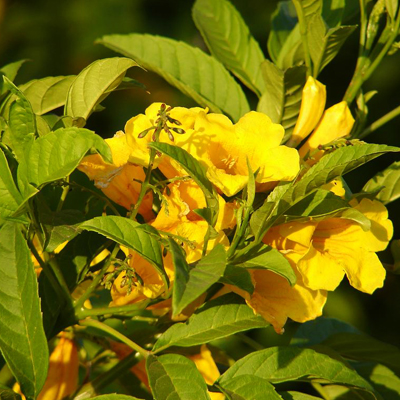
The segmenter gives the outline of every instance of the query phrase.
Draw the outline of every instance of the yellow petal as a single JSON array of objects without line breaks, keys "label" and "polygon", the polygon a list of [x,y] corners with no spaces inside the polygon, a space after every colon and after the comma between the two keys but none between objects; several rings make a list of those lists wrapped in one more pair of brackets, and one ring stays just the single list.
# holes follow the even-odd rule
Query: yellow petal
[{"label": "yellow petal", "polygon": [[236,194],[246,186],[248,182],[248,175],[242,175],[231,173],[227,173],[226,170],[217,168],[214,166],[210,166],[207,171],[207,178],[219,189],[227,196],[230,197],[234,196]]},{"label": "yellow petal", "polygon": [[310,76],[307,81],[303,89],[300,111],[292,136],[287,145],[295,148],[299,143],[309,135],[319,122],[325,108],[326,98],[326,89],[324,85]]},{"label": "yellow petal", "polygon": [[353,118],[346,102],[342,101],[326,110],[317,127],[307,141],[301,148],[299,151],[301,157],[303,157],[310,151],[317,149],[319,145],[323,145],[331,142],[336,139],[342,138],[349,135],[355,122]]},{"label": "yellow petal", "polygon": [[342,178],[336,178],[330,182],[320,187],[323,189],[328,190],[340,197],[344,198],[346,193],[346,191],[344,187]]}]

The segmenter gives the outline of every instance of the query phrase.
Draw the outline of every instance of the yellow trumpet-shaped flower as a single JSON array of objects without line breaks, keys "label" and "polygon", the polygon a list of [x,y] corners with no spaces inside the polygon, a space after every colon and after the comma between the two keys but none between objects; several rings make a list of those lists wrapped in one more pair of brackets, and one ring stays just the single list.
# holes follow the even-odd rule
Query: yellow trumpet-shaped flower
[{"label": "yellow trumpet-shaped flower", "polygon": [[[78,372],[79,368],[78,351],[77,347],[74,341],[66,337],[62,336],[50,356],[48,374],[44,385],[37,399],[38,400],[61,400],[75,392],[78,384]],[[13,388],[17,393],[21,393],[18,384]]]},{"label": "yellow trumpet-shaped flower", "polygon": [[[141,166],[134,165],[129,162],[129,156],[133,150],[128,146],[125,134],[120,131],[111,139],[105,139],[110,147],[113,158],[113,164],[105,163],[101,156],[97,154],[88,156],[84,158],[78,168],[87,175],[104,194],[116,203],[128,209],[137,201],[140,192],[141,186],[140,182],[144,180],[145,174]],[[154,215],[152,211],[152,193],[147,193],[138,211],[146,220],[152,219]]]},{"label": "yellow trumpet-shaped flower", "polygon": [[302,93],[302,99],[299,116],[296,123],[292,136],[287,144],[288,146],[295,147],[312,132],[320,120],[325,108],[326,98],[326,87],[321,83],[312,77],[310,76],[307,80]]},{"label": "yellow trumpet-shaped flower", "polygon": [[[301,157],[304,157],[307,153],[317,149],[320,145],[324,145],[338,139],[343,138],[349,135],[351,131],[355,121],[348,107],[347,102],[343,101],[326,110],[322,117],[322,118],[312,134],[303,146],[300,148],[299,153]],[[322,156],[322,152],[313,155],[313,158],[318,160]]]}]

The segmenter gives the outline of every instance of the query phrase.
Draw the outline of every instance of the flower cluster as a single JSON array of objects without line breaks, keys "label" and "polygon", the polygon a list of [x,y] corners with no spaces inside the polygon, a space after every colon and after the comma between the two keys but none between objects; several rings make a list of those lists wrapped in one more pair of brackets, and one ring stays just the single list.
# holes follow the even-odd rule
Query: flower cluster
[{"label": "flower cluster", "polygon": [[[248,112],[235,125],[226,117],[201,108],[171,108],[158,103],[152,104],[145,112],[129,120],[122,132],[107,140],[112,152],[114,164],[106,164],[99,155],[86,156],[79,167],[110,199],[131,211],[139,200],[138,212],[146,222],[165,235],[175,238],[183,246],[188,264],[201,260],[208,224],[195,210],[206,207],[206,199],[201,189],[179,163],[158,152],[152,159],[148,145],[153,140],[164,142],[184,149],[205,167],[206,175],[218,193],[219,211],[218,218],[207,246],[207,253],[219,244],[229,248],[240,213],[236,212],[243,202],[241,192],[249,184],[249,167],[254,171],[256,192],[267,193],[279,183],[299,179],[302,173],[301,167],[315,164],[324,154],[327,145],[350,134],[354,120],[345,101],[324,110],[326,97],[325,86],[310,77],[304,88],[300,114],[292,136],[287,145],[282,145],[284,130],[282,126],[274,123],[264,113]],[[351,285],[363,292],[370,293],[383,285],[385,271],[375,252],[385,249],[393,233],[392,223],[388,219],[386,208],[379,202],[367,197],[354,197],[349,204],[371,222],[369,230],[353,219],[347,219],[339,214],[321,220],[295,221],[273,226],[265,235],[263,242],[279,251],[287,258],[297,278],[296,284],[291,287],[286,279],[265,268],[249,270],[255,289],[252,295],[232,285],[226,285],[222,291],[232,290],[244,297],[250,306],[272,324],[277,332],[281,332],[288,317],[301,323],[321,315],[329,291],[335,290],[346,274]],[[111,287],[112,305],[124,305],[168,295],[163,281],[153,266],[132,250],[126,249],[130,266],[138,277],[132,286],[126,285],[126,272],[121,272]],[[146,174],[144,168],[150,168],[160,171],[163,177],[150,185],[150,189],[140,202],[140,192]],[[171,254],[164,252],[164,266],[172,285],[175,277]],[[339,178],[323,187],[344,198],[343,182]],[[158,208],[154,206],[155,193],[161,200]],[[160,124],[160,112],[164,113],[166,123]],[[150,132],[158,126],[157,135]],[[301,144],[299,152],[295,147]]]}]

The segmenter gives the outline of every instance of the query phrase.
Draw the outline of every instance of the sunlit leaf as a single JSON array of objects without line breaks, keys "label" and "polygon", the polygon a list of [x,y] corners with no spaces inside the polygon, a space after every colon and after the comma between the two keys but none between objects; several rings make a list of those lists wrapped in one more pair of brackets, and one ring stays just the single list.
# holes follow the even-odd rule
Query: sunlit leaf
[{"label": "sunlit leaf", "polygon": [[47,375],[49,353],[47,342],[43,329],[38,292],[37,279],[34,270],[29,249],[17,225],[12,223],[5,223],[0,230],[0,279],[1,283],[0,290],[0,345],[2,353],[11,371],[21,386],[22,391],[29,398],[36,398],[44,383]]},{"label": "sunlit leaf", "polygon": [[197,0],[193,7],[193,18],[204,39],[212,54],[221,62],[247,86],[260,97],[266,88],[262,77],[260,68],[261,64],[264,60],[264,56],[258,44],[251,35],[247,26],[239,13],[229,1],[225,0]]},{"label": "sunlit leaf", "polygon": [[172,326],[165,332],[161,336],[155,344],[152,350],[159,352],[164,349],[173,346],[188,347],[209,342],[216,339],[223,338],[235,333],[255,328],[262,328],[269,325],[261,316],[257,316],[247,305],[241,297],[233,294],[228,294],[209,301],[201,307],[184,323],[178,323]]},{"label": "sunlit leaf", "polygon": [[212,112],[225,113],[235,121],[249,111],[249,106],[242,90],[225,68],[214,58],[206,54],[199,49],[178,41],[162,37],[136,34],[116,35],[103,36],[98,42],[126,56],[131,57],[147,69],[160,75],[170,83],[188,96],[193,98],[201,106],[208,107]]}]

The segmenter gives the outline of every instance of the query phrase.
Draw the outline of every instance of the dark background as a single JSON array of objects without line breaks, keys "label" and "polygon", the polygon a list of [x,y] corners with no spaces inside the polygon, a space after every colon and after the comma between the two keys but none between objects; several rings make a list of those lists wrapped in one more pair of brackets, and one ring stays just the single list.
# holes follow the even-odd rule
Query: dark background
[{"label": "dark background", "polygon": [[[181,40],[207,50],[191,18],[192,1],[184,0],[165,1],[151,0],[69,0],[62,1],[44,0],[0,0],[0,66],[21,59],[31,60],[23,66],[17,79],[18,85],[38,77],[78,74],[81,70],[96,59],[117,56],[111,51],[94,43],[96,39],[106,34],[135,32],[155,34]],[[324,315],[334,316],[350,323],[377,338],[400,346],[400,336],[397,331],[400,326],[400,277],[389,274],[384,288],[370,296],[356,291],[344,282],[338,290],[330,294]],[[104,137],[110,137],[118,130],[123,129],[126,120],[141,112],[154,101],[162,101],[172,105],[193,106],[194,102],[170,86],[156,75],[135,68],[130,70],[129,75],[145,84],[150,94],[140,89],[115,93],[108,97],[104,103],[106,110],[91,117],[87,127]],[[374,74],[366,86],[366,90],[378,90],[378,94],[369,103],[370,113],[368,122],[372,122],[400,104],[400,51],[393,56],[387,57]],[[352,75],[358,50],[358,31],[356,31],[345,44],[339,55],[322,73],[318,79],[327,85],[328,106],[341,100]],[[242,15],[267,56],[266,45],[270,24],[270,16],[276,6],[277,0],[231,0]],[[359,191],[368,179],[400,157],[396,155],[385,155],[347,175],[346,179],[353,192]],[[370,142],[400,145],[400,118],[392,121],[366,139]],[[395,224],[395,238],[400,239],[400,222],[399,203],[395,202],[388,206],[390,215]],[[262,330],[257,332],[257,338],[269,344],[288,340],[288,335],[279,338],[271,332]],[[390,251],[382,254],[383,261],[391,262]],[[255,99],[251,97],[253,110],[256,106]]]}]

